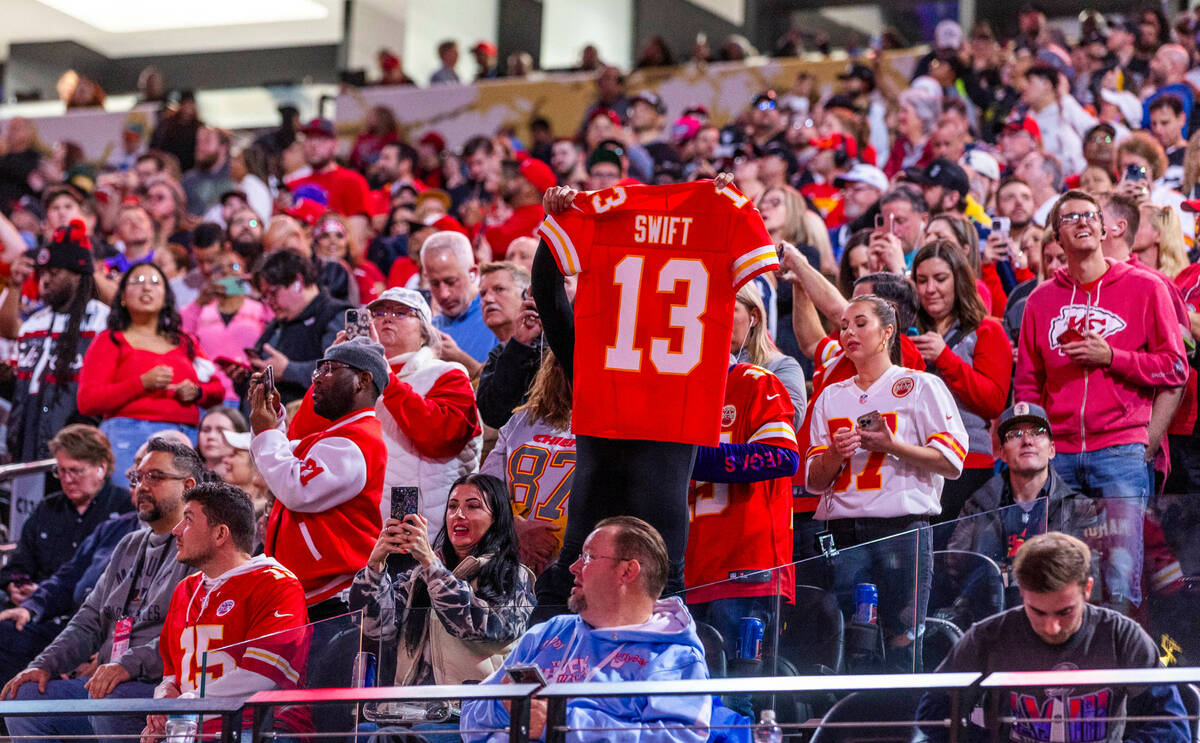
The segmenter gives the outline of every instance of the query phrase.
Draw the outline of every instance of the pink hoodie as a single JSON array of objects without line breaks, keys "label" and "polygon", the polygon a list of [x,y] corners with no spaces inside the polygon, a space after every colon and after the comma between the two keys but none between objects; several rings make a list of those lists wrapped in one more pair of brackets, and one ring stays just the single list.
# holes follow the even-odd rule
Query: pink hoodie
[{"label": "pink hoodie", "polygon": [[[1035,289],[1027,301],[1021,328],[1014,392],[1016,401],[1039,403],[1047,410],[1057,450],[1064,453],[1089,452],[1116,445],[1148,442],[1147,428],[1156,389],[1183,386],[1188,372],[1181,333],[1168,292],[1158,279],[1132,266],[1110,260],[1108,270],[1089,292],[1076,283],[1065,268]],[[1109,368],[1083,367],[1074,363],[1059,349],[1057,338],[1070,327],[1081,333],[1089,329],[1105,338],[1113,350],[1113,360]]]}]

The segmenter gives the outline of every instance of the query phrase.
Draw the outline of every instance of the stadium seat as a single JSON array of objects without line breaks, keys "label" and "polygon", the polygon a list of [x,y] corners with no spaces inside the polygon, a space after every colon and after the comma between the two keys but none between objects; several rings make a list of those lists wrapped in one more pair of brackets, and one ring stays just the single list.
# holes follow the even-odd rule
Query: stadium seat
[{"label": "stadium seat", "polygon": [[[926,738],[911,721],[915,719],[921,691],[887,692],[855,692],[838,701],[824,716],[809,743],[915,743]],[[826,723],[866,722],[890,722],[906,723],[891,727],[829,727]]]},{"label": "stadium seat", "polygon": [[724,646],[724,639],[716,628],[704,622],[696,622],[696,630],[704,649],[710,677],[715,678],[724,678],[727,674],[727,661]]},{"label": "stadium seat", "polygon": [[952,622],[938,617],[928,616],[925,622],[922,640],[922,664],[925,671],[933,671],[949,653],[953,646],[964,634],[962,630]]},{"label": "stadium seat", "polygon": [[994,560],[980,553],[966,550],[941,550],[933,552],[933,578],[927,611],[927,615],[951,622],[962,632],[969,628],[973,623],[1005,609],[1004,587],[1001,570]]},{"label": "stadium seat", "polygon": [[842,671],[844,647],[844,619],[835,596],[831,593],[815,586],[797,585],[795,604],[781,604],[779,648],[778,655],[788,659],[804,674],[836,674]]}]

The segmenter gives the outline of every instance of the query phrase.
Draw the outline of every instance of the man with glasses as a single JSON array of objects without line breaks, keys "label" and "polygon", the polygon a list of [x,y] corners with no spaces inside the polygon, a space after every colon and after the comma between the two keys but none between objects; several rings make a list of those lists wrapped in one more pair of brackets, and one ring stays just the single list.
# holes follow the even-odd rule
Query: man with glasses
[{"label": "man with glasses", "polygon": [[[1000,416],[997,434],[1001,443],[998,456],[1006,467],[989,480],[965,503],[947,548],[951,550],[968,550],[985,555],[1001,565],[1007,574],[1006,586],[1015,594],[1016,585],[1011,573],[1012,560],[1020,546],[1031,537],[1049,530],[1056,530],[1082,537],[1084,527],[1094,525],[1096,512],[1095,505],[1066,483],[1050,464],[1055,457],[1055,447],[1045,409],[1036,404],[1017,402]],[[971,621],[983,616],[970,616]]]},{"label": "man with glasses", "polygon": [[[191,569],[175,560],[176,539],[172,531],[182,516],[184,492],[203,480],[207,473],[202,457],[192,447],[152,437],[140,462],[127,475],[135,496],[139,520],[149,525],[124,537],[112,553],[111,560],[88,597],[58,637],[19,674],[0,689],[0,699],[29,700],[150,697],[163,672],[158,641],[174,587]],[[44,716],[40,717],[11,717],[5,719],[10,735],[58,738],[70,735],[103,737],[140,734],[144,724],[144,716]]]},{"label": "man with glasses", "polygon": [[1145,461],[1153,402],[1159,390],[1182,386],[1188,377],[1183,340],[1169,294],[1158,279],[1128,264],[1105,259],[1102,245],[1105,232],[1104,216],[1096,199],[1082,190],[1069,190],[1052,207],[1048,222],[1066,255],[1067,269],[1036,287],[1027,301],[1020,334],[1013,397],[1045,408],[1058,452],[1053,465],[1066,484],[1093,498],[1105,498],[1109,523],[1116,527],[1105,568],[1105,588],[1115,606],[1140,603],[1142,509],[1150,490]]},{"label": "man with glasses", "polygon": [[62,429],[48,444],[56,463],[53,472],[61,484],[61,491],[48,496],[38,504],[24,524],[16,550],[10,553],[7,564],[0,572],[0,584],[5,587],[11,608],[0,614],[0,620],[13,618],[13,623],[0,623],[0,681],[6,681],[18,672],[62,630],[70,616],[44,616],[44,620],[29,624],[30,612],[21,608],[41,584],[55,572],[102,522],[133,509],[129,491],[112,483],[110,475],[115,463],[108,439],[95,427],[83,424],[73,424]]},{"label": "man with glasses", "polygon": [[[667,577],[669,561],[664,540],[650,524],[631,516],[617,516],[600,521],[585,542],[579,557],[570,568],[575,580],[567,605],[573,614],[560,615],[529,629],[498,670],[481,683],[505,683],[509,667],[534,664],[548,683],[707,679],[708,671],[693,619],[679,597],[660,598]],[[700,695],[687,697],[579,698],[567,703],[566,723],[569,727],[599,729],[575,734],[580,741],[603,740],[626,736],[636,739],[639,728],[655,740],[706,741],[711,713],[711,697]],[[467,743],[507,739],[506,735],[466,731],[507,730],[510,722],[508,704],[488,700],[463,702],[460,728]],[[534,698],[531,703],[529,738],[542,739],[546,723],[546,701]]]},{"label": "man with glasses", "polygon": [[250,391],[250,422],[254,436],[250,449],[256,467],[276,499],[266,526],[265,553],[295,573],[305,589],[311,620],[317,621],[347,613],[343,592],[350,588],[355,573],[365,564],[382,524],[380,505],[388,454],[374,405],[390,379],[382,345],[361,336],[330,346],[314,366],[311,390],[291,430],[303,438],[288,441],[278,392],[267,393],[258,376]]}]

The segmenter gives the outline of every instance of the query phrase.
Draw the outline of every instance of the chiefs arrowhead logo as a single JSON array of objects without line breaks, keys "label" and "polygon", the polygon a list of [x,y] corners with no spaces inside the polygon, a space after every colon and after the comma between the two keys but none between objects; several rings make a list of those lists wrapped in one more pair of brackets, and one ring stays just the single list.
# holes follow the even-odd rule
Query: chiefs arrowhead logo
[{"label": "chiefs arrowhead logo", "polygon": [[1050,349],[1059,349],[1058,338],[1070,328],[1080,333],[1092,332],[1106,338],[1124,329],[1127,324],[1122,318],[1110,311],[1099,307],[1083,305],[1068,305],[1061,308],[1058,315],[1051,322],[1049,326]]},{"label": "chiefs arrowhead logo", "polygon": [[736,407],[733,405],[724,405],[722,412],[722,427],[728,427],[732,425],[736,417]]}]

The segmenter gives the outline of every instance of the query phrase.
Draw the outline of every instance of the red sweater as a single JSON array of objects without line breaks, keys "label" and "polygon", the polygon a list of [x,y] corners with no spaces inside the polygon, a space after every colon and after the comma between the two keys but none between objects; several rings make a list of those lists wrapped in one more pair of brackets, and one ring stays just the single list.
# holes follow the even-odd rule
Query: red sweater
[{"label": "red sweater", "polygon": [[[108,331],[96,336],[85,355],[79,381],[77,400],[80,414],[110,418],[122,417],[197,426],[201,408],[217,405],[224,399],[224,388],[213,367],[206,381],[201,382],[194,361],[188,357],[185,349],[190,339],[197,360],[201,360],[201,366],[211,366],[198,343],[190,336],[183,337],[179,346],[164,354],[133,348],[121,332]],[[172,385],[186,380],[200,385],[201,397],[196,403],[185,405],[176,399],[173,392],[166,390],[146,391],[140,376],[158,365],[169,365],[174,371]]]},{"label": "red sweater", "polygon": [[[1013,351],[1003,327],[994,318],[986,317],[975,331],[976,337],[972,361],[968,363],[947,346],[932,364],[943,380],[961,408],[965,408],[988,421],[998,418],[1005,409],[1012,381]],[[970,451],[963,466],[972,468],[991,466],[995,461],[990,455],[975,451]]]},{"label": "red sweater", "polygon": [[260,432],[251,442],[251,452],[257,468],[276,499],[268,520],[265,538],[265,554],[275,558],[299,577],[309,606],[328,599],[349,586],[356,572],[364,566],[381,528],[380,505],[387,454],[378,418],[371,408],[354,411],[296,442],[277,429]]}]

